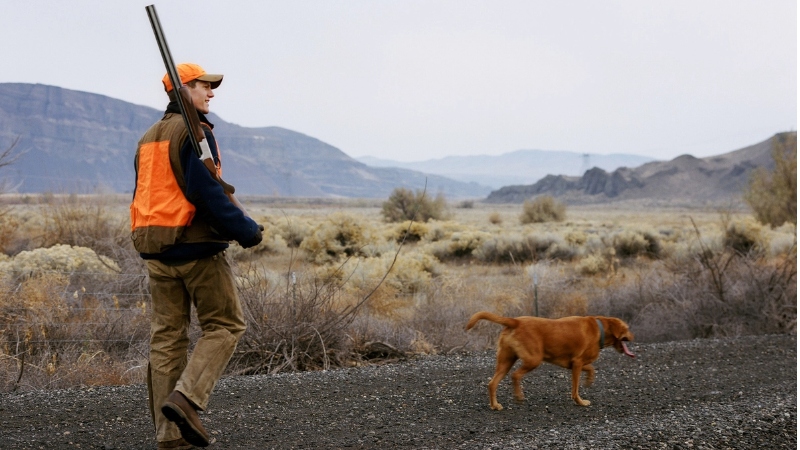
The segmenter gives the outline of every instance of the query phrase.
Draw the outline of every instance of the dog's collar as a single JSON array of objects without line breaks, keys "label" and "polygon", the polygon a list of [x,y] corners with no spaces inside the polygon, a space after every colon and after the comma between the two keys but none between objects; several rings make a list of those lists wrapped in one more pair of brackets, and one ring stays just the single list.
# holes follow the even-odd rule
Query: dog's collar
[{"label": "dog's collar", "polygon": [[599,327],[600,333],[600,335],[599,346],[601,350],[604,348],[605,335],[604,328],[602,323],[599,319],[595,319]]}]

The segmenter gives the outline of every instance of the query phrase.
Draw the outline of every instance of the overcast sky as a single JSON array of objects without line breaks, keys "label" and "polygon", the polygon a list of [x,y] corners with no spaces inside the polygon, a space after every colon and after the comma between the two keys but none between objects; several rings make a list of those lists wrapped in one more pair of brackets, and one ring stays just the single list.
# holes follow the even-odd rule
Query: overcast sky
[{"label": "overcast sky", "polygon": [[[778,132],[797,129],[797,8],[795,0],[680,0],[658,1],[455,0],[179,1],[154,2],[175,61],[200,63],[207,71],[226,75],[210,106],[223,120],[247,127],[280,126],[315,137],[354,157],[368,156],[405,161],[417,161],[453,155],[501,154],[520,149],[562,150],[586,153],[633,153],[666,160],[687,153],[700,157],[729,152],[764,140]],[[40,83],[95,93],[162,110],[166,99],[160,80],[165,70],[144,8],[153,1],[94,0],[4,1],[0,21],[0,82]]]}]

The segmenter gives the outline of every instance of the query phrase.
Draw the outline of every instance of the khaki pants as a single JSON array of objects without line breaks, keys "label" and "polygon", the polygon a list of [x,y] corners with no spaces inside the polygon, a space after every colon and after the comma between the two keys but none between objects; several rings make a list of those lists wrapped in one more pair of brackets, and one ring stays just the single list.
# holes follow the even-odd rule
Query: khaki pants
[{"label": "khaki pants", "polygon": [[[169,265],[153,260],[147,260],[152,304],[150,355],[147,378],[150,409],[159,442],[181,438],[178,428],[161,414],[161,406],[172,391],[177,390],[184,394],[188,400],[201,410],[206,409],[210,394],[226,367],[239,339],[246,328],[231,269],[223,253],[214,256],[177,265]],[[188,355],[191,304],[195,307],[202,333],[189,359]]]}]

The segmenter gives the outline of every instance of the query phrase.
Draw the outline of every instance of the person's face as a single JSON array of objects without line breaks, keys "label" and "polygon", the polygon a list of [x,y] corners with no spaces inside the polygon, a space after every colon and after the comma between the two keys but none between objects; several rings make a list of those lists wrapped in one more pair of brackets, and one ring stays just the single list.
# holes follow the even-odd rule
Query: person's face
[{"label": "person's face", "polygon": [[210,110],[209,105],[209,100],[215,96],[209,82],[197,80],[194,87],[188,86],[187,87],[191,95],[193,105],[196,109],[204,114],[208,114]]}]

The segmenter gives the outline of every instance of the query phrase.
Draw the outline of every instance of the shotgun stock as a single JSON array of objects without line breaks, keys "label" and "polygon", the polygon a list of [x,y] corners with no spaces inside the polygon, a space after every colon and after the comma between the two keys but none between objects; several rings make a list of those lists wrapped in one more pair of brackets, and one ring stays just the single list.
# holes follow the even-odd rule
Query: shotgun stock
[{"label": "shotgun stock", "polygon": [[201,160],[212,176],[223,188],[230,201],[249,217],[249,215],[243,206],[234,195],[235,188],[223,180],[219,175],[201,124],[196,110],[194,107],[188,87],[182,84],[168,46],[154,5],[148,5],[146,9],[157,43],[171,83],[177,94],[176,100],[188,131],[189,139],[196,154]]}]

